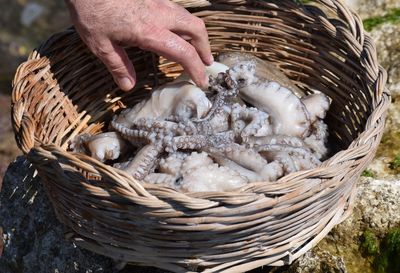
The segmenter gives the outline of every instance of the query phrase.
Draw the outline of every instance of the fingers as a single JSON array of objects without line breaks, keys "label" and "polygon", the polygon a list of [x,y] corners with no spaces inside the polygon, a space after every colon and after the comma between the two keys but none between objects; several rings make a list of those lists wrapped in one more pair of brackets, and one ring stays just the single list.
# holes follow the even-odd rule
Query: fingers
[{"label": "fingers", "polygon": [[136,74],[132,63],[129,59],[124,49],[116,44],[108,40],[106,40],[101,42],[99,46],[94,46],[91,51],[104,63],[109,71],[113,75],[114,80],[121,90],[126,91],[131,90],[134,86],[136,82]]},{"label": "fingers", "polygon": [[149,50],[181,64],[188,73],[193,81],[200,87],[206,87],[208,84],[208,79],[205,72],[205,67],[196,50],[192,45],[177,35],[166,29],[154,28],[149,34],[143,37],[138,41],[141,48],[145,50]]},{"label": "fingers", "polygon": [[181,7],[177,7],[178,10],[171,19],[169,29],[173,32],[181,36],[186,37],[191,37],[190,42],[194,47],[198,53],[200,57],[205,64],[210,65],[213,63],[213,58],[211,52],[208,36],[207,30],[204,21],[188,12],[188,11]]}]

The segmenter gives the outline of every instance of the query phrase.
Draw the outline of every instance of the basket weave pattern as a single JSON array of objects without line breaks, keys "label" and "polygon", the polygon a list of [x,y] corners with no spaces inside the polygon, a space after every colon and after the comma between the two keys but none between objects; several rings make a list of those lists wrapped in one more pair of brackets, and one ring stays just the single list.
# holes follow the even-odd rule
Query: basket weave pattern
[{"label": "basket weave pattern", "polygon": [[356,180],[372,158],[380,140],[383,130],[385,114],[390,102],[390,93],[385,89],[386,73],[377,62],[375,49],[370,37],[364,33],[360,18],[339,1],[319,0],[317,5],[300,6],[291,1],[194,0],[190,1],[176,1],[203,19],[206,23],[213,52],[244,51],[275,63],[308,94],[318,89],[333,99],[327,119],[331,136],[330,143],[336,153],[319,167],[311,170],[293,173],[274,183],[253,183],[234,192],[198,193],[184,194],[164,187],[140,183],[121,170],[115,169],[87,156],[67,151],[68,142],[78,134],[105,131],[112,115],[126,105],[131,106],[149,95],[151,88],[174,78],[181,72],[181,67],[151,53],[132,48],[127,51],[138,72],[138,82],[134,92],[124,94],[117,88],[107,70],[86,48],[75,31],[71,29],[53,36],[32,53],[16,72],[12,100],[12,120],[18,145],[38,171],[59,220],[73,231],[72,239],[79,245],[98,253],[120,260],[154,266],[177,272],[197,271],[240,272],[264,265],[283,265],[291,262],[311,248],[350,212],[355,194]]}]

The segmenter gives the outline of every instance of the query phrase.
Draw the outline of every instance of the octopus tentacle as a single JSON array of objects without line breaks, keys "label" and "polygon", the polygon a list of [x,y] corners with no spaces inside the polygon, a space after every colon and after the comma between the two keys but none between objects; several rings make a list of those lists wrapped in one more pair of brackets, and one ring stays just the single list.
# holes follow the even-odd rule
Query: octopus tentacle
[{"label": "octopus tentacle", "polygon": [[313,152],[316,156],[318,159],[322,159],[326,157],[329,151],[326,144],[327,144],[328,136],[329,134],[327,125],[321,120],[316,120],[312,125],[312,132],[310,136],[304,139],[304,141]]},{"label": "octopus tentacle", "polygon": [[217,150],[216,150],[208,152],[210,153],[208,154],[213,158],[215,162],[222,166],[229,168],[236,171],[237,172],[242,176],[247,178],[250,182],[254,182],[261,181],[264,179],[260,175],[255,172],[245,168],[241,166],[235,162],[225,157],[223,153]]},{"label": "octopus tentacle", "polygon": [[265,60],[263,60],[253,55],[248,53],[238,52],[226,52],[228,53],[223,53],[218,56],[218,60],[222,63],[230,67],[231,67],[239,63],[251,63],[254,67],[254,76],[260,81],[272,81],[277,82],[281,85],[293,91],[293,93],[300,98],[304,96],[304,92],[299,89],[276,65]]},{"label": "octopus tentacle", "polygon": [[245,148],[244,146],[233,143],[226,148],[224,152],[227,157],[242,166],[246,168],[254,171],[259,174],[263,178],[269,180],[275,180],[283,174],[282,165],[281,167],[279,163],[275,162],[268,163],[268,161],[263,158],[259,153],[254,150]]},{"label": "octopus tentacle", "polygon": [[278,82],[272,80],[260,81],[257,77],[255,71],[255,61],[249,61],[240,63],[227,72],[231,75],[233,80],[237,81],[239,86],[240,96],[243,100],[251,104],[260,110],[270,113],[271,117],[274,133],[301,137],[305,137],[309,135],[310,120],[308,111],[302,101],[293,92],[293,91],[283,86]]},{"label": "octopus tentacle", "polygon": [[232,143],[220,148],[215,148],[213,147],[209,149],[210,152],[215,154],[218,150],[223,153],[221,154],[241,166],[256,173],[260,176],[265,180],[274,181],[279,177],[283,175],[283,169],[281,164],[277,162],[272,162],[270,163],[265,159],[256,151],[252,149],[248,149],[240,144]]},{"label": "octopus tentacle", "polygon": [[144,143],[154,142],[157,140],[155,139],[162,137],[163,134],[159,132],[159,133],[155,132],[128,128],[123,125],[123,124],[112,121],[111,123],[111,127],[121,134],[121,136],[125,139],[129,141],[133,144],[141,143],[146,142]]},{"label": "octopus tentacle", "polygon": [[180,178],[177,176],[165,173],[151,173],[147,175],[146,175],[143,180],[146,182],[154,184],[163,185],[174,188],[177,188],[173,186],[178,183],[175,182]]},{"label": "octopus tentacle", "polygon": [[247,138],[245,143],[250,147],[266,145],[271,145],[275,144],[280,145],[287,145],[295,147],[305,147],[306,145],[305,141],[297,137],[282,135],[270,135],[266,136],[259,137],[255,136],[251,136]]},{"label": "octopus tentacle", "polygon": [[213,103],[210,110],[206,116],[202,119],[193,119],[193,122],[199,130],[201,132],[208,135],[213,133],[213,128],[210,123],[210,121],[218,116],[222,115],[226,115],[226,111],[224,108],[225,105],[227,105],[227,101],[229,98],[233,98],[237,96],[238,92],[236,85],[232,80],[228,74],[220,73],[217,78],[210,78],[211,84],[211,88],[217,92]]},{"label": "octopus tentacle", "polygon": [[295,147],[287,145],[271,144],[266,144],[268,145],[255,146],[254,149],[259,152],[268,159],[273,159],[281,162],[284,166],[285,174],[301,170],[310,169],[315,167],[321,164],[320,160],[311,152],[311,150],[305,147]]},{"label": "octopus tentacle", "polygon": [[237,104],[233,104],[231,112],[231,126],[237,133],[241,135],[242,140],[246,140],[248,137],[257,135],[263,127],[263,134],[269,134],[272,132],[272,128],[270,127],[269,116],[268,114],[257,109],[252,107],[250,108]]},{"label": "octopus tentacle", "polygon": [[160,154],[164,150],[162,145],[149,144],[140,149],[135,158],[123,169],[131,175],[136,179],[140,180],[150,173],[151,170],[154,166]]},{"label": "octopus tentacle", "polygon": [[132,128],[138,129],[141,130],[153,130],[172,131],[174,132],[178,130],[178,124],[175,122],[153,119],[142,118],[137,121],[133,123]]},{"label": "octopus tentacle", "polygon": [[296,164],[294,159],[293,156],[288,156],[288,154],[283,152],[273,152],[275,153],[270,153],[269,156],[270,156],[281,163],[283,166],[284,173],[287,174],[294,172],[301,170],[300,169]]},{"label": "octopus tentacle", "polygon": [[235,136],[235,135],[233,131],[227,131],[225,132],[216,134],[208,136],[208,146],[213,147],[222,147],[234,142]]},{"label": "octopus tentacle", "polygon": [[168,147],[168,151],[175,151],[179,149],[184,150],[200,150],[206,147],[216,147],[225,145],[234,141],[234,135],[232,131],[228,131],[223,133],[218,133],[214,135],[202,135],[182,136],[178,136],[173,138],[171,143]]},{"label": "octopus tentacle", "polygon": [[311,151],[311,150],[305,147],[294,147],[289,145],[273,144],[265,144],[267,145],[254,146],[253,150],[254,149],[258,152],[284,152],[292,154],[295,154],[307,157],[312,161],[310,162],[314,162],[317,164],[321,162],[317,159],[317,158]]},{"label": "octopus tentacle", "polygon": [[[240,89],[242,98],[249,103],[261,110],[270,113],[272,118],[272,122],[275,134],[283,134],[292,136],[305,137],[309,135],[310,122],[306,108],[299,98],[288,89],[285,88],[274,82],[270,82],[268,83],[263,83],[250,85]],[[282,105],[287,105],[287,107],[282,107]]]},{"label": "octopus tentacle", "polygon": [[201,148],[206,146],[208,142],[206,136],[202,135],[196,135],[192,136],[178,136],[173,138],[171,143],[167,146],[167,151],[175,151],[179,149],[187,150],[190,149],[192,150],[197,149],[201,149]]},{"label": "octopus tentacle", "polygon": [[302,98],[301,100],[302,102],[305,106],[309,114],[311,124],[317,121],[325,118],[326,114],[329,109],[331,103],[329,99],[325,94],[321,93],[315,93],[317,94],[312,94]]}]

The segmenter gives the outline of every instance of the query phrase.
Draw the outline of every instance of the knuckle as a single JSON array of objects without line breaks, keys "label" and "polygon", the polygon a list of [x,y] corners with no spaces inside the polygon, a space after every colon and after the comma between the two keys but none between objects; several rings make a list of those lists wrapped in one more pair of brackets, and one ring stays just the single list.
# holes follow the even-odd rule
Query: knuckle
[{"label": "knuckle", "polygon": [[147,50],[151,48],[154,42],[155,43],[156,42],[156,38],[161,36],[163,34],[162,33],[161,29],[151,24],[146,24],[142,29],[138,36],[136,37],[137,43],[142,49]]},{"label": "knuckle", "polygon": [[195,60],[198,56],[196,55],[198,55],[196,51],[193,47],[194,46],[192,46],[188,44],[189,45],[184,45],[182,48],[183,53],[185,58],[187,58],[189,60]]},{"label": "knuckle", "polygon": [[203,32],[206,31],[206,26],[203,20],[197,17],[193,17],[195,18],[193,24],[194,22],[194,27],[199,31]]},{"label": "knuckle", "polygon": [[206,31],[206,26],[203,20],[187,12],[185,12],[182,16],[182,14],[176,18],[178,25],[181,25],[189,27],[192,29],[196,32],[202,32]]}]

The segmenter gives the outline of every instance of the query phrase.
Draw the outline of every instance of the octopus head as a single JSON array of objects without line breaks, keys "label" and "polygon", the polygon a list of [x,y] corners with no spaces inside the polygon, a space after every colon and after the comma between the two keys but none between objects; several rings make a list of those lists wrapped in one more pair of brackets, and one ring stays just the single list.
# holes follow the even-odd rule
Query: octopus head
[{"label": "octopus head", "polygon": [[248,86],[256,82],[257,82],[256,71],[256,65],[254,61],[245,61],[239,63],[231,68],[228,72],[231,78],[236,82],[238,87],[241,88]]},{"label": "octopus head", "polygon": [[184,120],[189,119],[194,117],[199,119],[205,116],[209,111],[212,106],[212,104],[206,96],[206,94],[199,88],[191,84],[187,84],[180,89],[179,96],[177,96],[178,101],[177,101],[174,114],[178,117],[179,120]]}]

